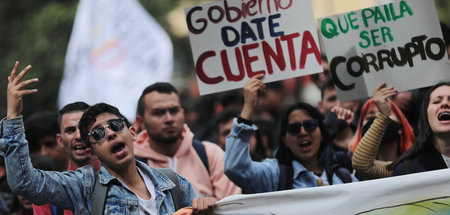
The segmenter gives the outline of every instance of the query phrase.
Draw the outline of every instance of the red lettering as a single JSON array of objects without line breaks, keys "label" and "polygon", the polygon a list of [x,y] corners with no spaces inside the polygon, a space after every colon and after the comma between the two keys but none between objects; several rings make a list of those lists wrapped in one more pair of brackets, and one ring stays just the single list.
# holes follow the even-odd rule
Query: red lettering
[{"label": "red lettering", "polygon": [[225,49],[221,51],[222,66],[224,70],[225,76],[228,82],[229,81],[240,81],[245,77],[245,73],[243,64],[242,60],[242,56],[240,52],[239,48],[235,48],[235,52],[236,58],[238,63],[239,73],[238,75],[234,75],[231,70],[230,67],[228,57]]},{"label": "red lettering", "polygon": [[214,51],[208,51],[203,53],[202,53],[197,60],[196,65],[196,72],[198,76],[201,81],[207,84],[216,84],[224,80],[224,78],[220,76],[212,78],[208,77],[203,69],[203,63],[206,59],[210,57],[214,57],[216,55]]},{"label": "red lettering", "polygon": [[294,34],[285,35],[280,37],[282,41],[287,41],[289,55],[290,59],[291,69],[294,70],[296,69],[296,61],[295,52],[294,48],[293,39],[300,36],[300,34],[298,33],[292,33]]},{"label": "red lettering", "polygon": [[265,74],[265,71],[263,70],[256,71],[254,72],[251,66],[251,63],[259,60],[258,56],[250,56],[249,54],[249,50],[254,49],[259,47],[259,44],[257,43],[252,43],[254,44],[244,45],[242,46],[242,50],[244,58],[245,66],[249,78],[259,74]]},{"label": "red lettering", "polygon": [[[238,7],[230,6],[228,5],[228,1],[226,0],[224,2],[225,11],[227,20],[228,21],[232,23],[237,21],[242,17],[242,13],[240,9]],[[234,11],[236,15],[236,17],[232,18],[231,13],[231,11]]]},{"label": "red lettering", "polygon": [[309,31],[305,31],[303,34],[302,43],[302,48],[300,56],[300,69],[304,69],[306,61],[307,55],[311,54],[311,52],[315,56],[317,61],[319,64],[320,65],[322,64],[321,59],[321,55],[319,50],[314,40],[314,39]]},{"label": "red lettering", "polygon": [[275,59],[274,60],[280,70],[283,71],[286,69],[286,63],[284,57],[282,48],[281,43],[279,38],[275,38],[276,48],[276,54],[275,52],[266,41],[262,41],[262,47],[264,55],[266,65],[268,74],[273,74],[273,68],[271,59]]}]

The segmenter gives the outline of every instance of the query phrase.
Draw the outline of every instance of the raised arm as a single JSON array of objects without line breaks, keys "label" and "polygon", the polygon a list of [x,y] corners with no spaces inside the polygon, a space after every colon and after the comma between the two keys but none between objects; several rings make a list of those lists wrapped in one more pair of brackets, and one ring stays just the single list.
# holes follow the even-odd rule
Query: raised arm
[{"label": "raised arm", "polygon": [[23,106],[22,96],[37,93],[37,89],[25,89],[23,88],[33,83],[38,82],[37,78],[32,79],[23,81],[23,77],[30,71],[32,65],[29,65],[18,74],[17,73],[20,64],[17,60],[8,78],[7,97],[7,119],[10,119],[18,117],[22,114]]},{"label": "raised arm", "polygon": [[226,140],[225,163],[224,172],[235,184],[242,188],[243,192],[250,193],[255,193],[273,191],[277,189],[276,181],[278,178],[279,172],[277,164],[273,159],[267,159],[263,162],[256,162],[251,160],[249,149],[249,141],[252,134],[257,128],[251,121],[255,104],[256,106],[259,93],[263,93],[265,89],[265,84],[259,79],[263,76],[256,76],[249,80],[245,85],[243,89],[244,93],[244,106],[240,115],[240,119],[234,119],[232,129]]},{"label": "raised arm", "polygon": [[[84,190],[82,181],[86,181],[88,178],[82,178],[84,174],[77,172],[63,173],[37,170],[32,167],[28,150],[28,144],[25,138],[22,113],[23,107],[23,96],[36,93],[38,89],[24,89],[39,80],[37,78],[24,80],[24,76],[30,71],[31,66],[28,66],[18,74],[19,63],[17,61],[8,79],[7,92],[7,118],[1,121],[0,155],[5,156],[5,161],[8,183],[12,190],[17,194],[23,196],[34,203],[41,204],[49,202],[63,208],[74,209],[74,206],[71,200],[76,200],[81,201],[86,197],[82,194]],[[92,168],[92,176],[94,174]]]},{"label": "raised arm", "polygon": [[386,83],[383,82],[376,87],[373,100],[379,111],[376,115],[374,122],[363,136],[354,153],[352,159],[352,164],[356,171],[365,177],[370,178],[380,178],[392,176],[392,171],[388,170],[387,166],[390,162],[377,161],[375,159],[378,152],[379,146],[382,140],[384,133],[390,122],[389,113],[390,115],[391,109],[388,98],[396,94],[397,91],[392,87],[386,87]]}]

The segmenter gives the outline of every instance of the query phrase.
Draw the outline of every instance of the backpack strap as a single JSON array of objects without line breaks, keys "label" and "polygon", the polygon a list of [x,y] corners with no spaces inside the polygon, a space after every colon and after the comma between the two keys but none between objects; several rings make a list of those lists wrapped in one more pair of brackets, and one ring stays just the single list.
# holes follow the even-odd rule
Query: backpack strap
[{"label": "backpack strap", "polygon": [[194,138],[192,144],[195,150],[200,158],[208,173],[209,174],[210,174],[208,160],[205,147],[203,143],[199,140],[195,139]]},{"label": "backpack strap", "polygon": [[175,211],[181,209],[182,200],[181,189],[179,183],[178,177],[177,177],[176,173],[169,168],[158,168],[157,170],[159,171],[170,179],[175,185],[175,187],[169,190],[172,196],[172,199],[174,203]]},{"label": "backpack strap", "polygon": [[293,170],[292,166],[279,163],[278,162],[278,166],[280,171],[278,186],[278,191],[284,190],[288,190],[293,188]]},{"label": "backpack strap", "polygon": [[95,175],[95,181],[93,193],[91,199],[91,214],[94,215],[103,215],[104,211],[105,201],[107,193],[107,185],[103,185],[100,181],[98,172]]},{"label": "backpack strap", "polygon": [[352,181],[351,173],[349,172],[347,168],[343,167],[337,167],[333,169],[335,174],[344,182],[342,183],[351,183]]}]

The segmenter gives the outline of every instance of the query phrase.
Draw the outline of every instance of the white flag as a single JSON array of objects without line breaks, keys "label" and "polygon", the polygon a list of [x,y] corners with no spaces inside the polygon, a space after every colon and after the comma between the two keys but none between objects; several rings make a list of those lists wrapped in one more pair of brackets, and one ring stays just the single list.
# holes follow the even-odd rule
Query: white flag
[{"label": "white flag", "polygon": [[173,68],[173,53],[171,40],[162,28],[136,0],[80,0],[71,36],[66,55],[64,73],[59,92],[59,107],[77,101],[83,101],[92,105],[99,102],[104,102],[116,106],[130,121],[134,121],[136,110],[137,100],[145,87],[155,82],[162,81],[170,82]]}]

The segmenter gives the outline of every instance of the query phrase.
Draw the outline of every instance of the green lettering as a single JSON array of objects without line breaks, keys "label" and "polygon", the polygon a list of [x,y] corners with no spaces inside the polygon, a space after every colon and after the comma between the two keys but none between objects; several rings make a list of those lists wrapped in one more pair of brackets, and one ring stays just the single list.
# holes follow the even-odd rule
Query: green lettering
[{"label": "green lettering", "polygon": [[384,10],[386,17],[387,20],[390,21],[391,21],[391,18],[389,9],[388,5],[384,5]]},{"label": "green lettering", "polygon": [[[369,8],[365,9],[363,9],[361,13],[362,13],[362,17],[364,24],[364,25],[367,29],[368,25],[368,21],[367,20],[372,17],[373,17],[373,11]],[[366,14],[366,12],[368,12],[371,14]]]},{"label": "green lettering", "polygon": [[381,29],[383,41],[385,43],[387,42],[386,37],[388,37],[390,42],[392,42],[394,39],[391,33],[391,29],[387,27],[381,27]]},{"label": "green lettering", "polygon": [[379,7],[375,7],[375,16],[374,20],[375,24],[377,24],[380,18],[383,22],[384,23],[386,22],[386,18],[384,17],[383,13]]},{"label": "green lettering", "polygon": [[343,28],[341,22],[341,18],[339,15],[338,20],[339,27],[342,33],[347,33],[349,29],[349,26],[347,18],[344,16],[343,15],[346,25],[346,29]]},{"label": "green lettering", "polygon": [[365,42],[366,40],[366,44],[363,43],[363,41],[359,42],[359,46],[362,48],[367,48],[369,47],[371,42],[370,41],[370,37],[369,39],[368,32],[364,30],[362,32],[361,30],[360,37],[360,38],[364,40]]},{"label": "green lettering", "polygon": [[354,30],[355,30],[359,29],[359,25],[357,23],[355,26],[354,22],[358,20],[357,19],[356,17],[354,18],[351,17],[357,14],[355,11],[353,11],[347,14],[350,24],[351,28]]},{"label": "green lettering", "polygon": [[399,4],[400,4],[400,18],[404,16],[402,15],[406,12],[411,16],[415,15],[414,14],[412,10],[409,5],[408,5],[406,1],[402,0]]},{"label": "green lettering", "polygon": [[379,30],[380,29],[373,29],[369,32],[371,32],[371,36],[373,41],[373,45],[376,46],[378,46],[382,44],[383,43],[377,42],[377,40],[376,39],[380,37],[378,36],[380,35],[376,34]]},{"label": "green lettering", "polygon": [[[321,32],[325,37],[329,39],[339,35],[339,33],[337,29],[338,28],[336,24],[333,20],[329,18],[326,18],[322,20],[321,25]],[[331,28],[326,28],[329,26]]]},{"label": "green lettering", "polygon": [[392,17],[395,22],[399,17],[398,18],[395,14],[395,9],[393,3],[390,3],[389,5],[389,9]]}]

